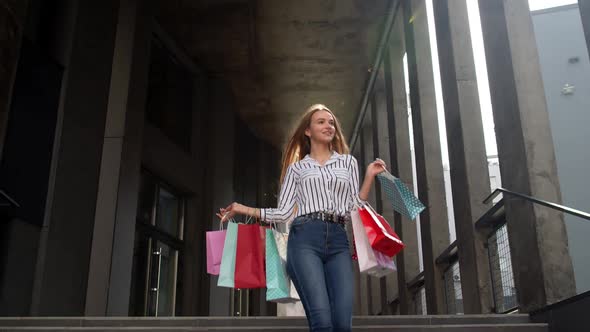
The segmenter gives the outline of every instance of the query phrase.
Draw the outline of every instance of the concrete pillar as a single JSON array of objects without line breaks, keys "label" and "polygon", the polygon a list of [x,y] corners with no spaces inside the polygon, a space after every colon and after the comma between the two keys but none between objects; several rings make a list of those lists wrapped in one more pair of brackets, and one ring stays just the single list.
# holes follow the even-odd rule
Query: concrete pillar
[{"label": "concrete pillar", "polygon": [[108,103],[119,2],[115,0],[101,1],[87,1],[82,5],[74,5],[75,23],[67,59],[57,124],[45,219],[42,231],[33,297],[32,315],[68,316],[85,314],[87,284],[94,224],[105,123]]},{"label": "concrete pillar", "polygon": [[[367,111],[364,119],[362,132],[363,138],[364,155],[362,165],[363,170],[359,175],[360,182],[363,181],[366,168],[368,164],[375,160],[377,149],[376,122],[374,116],[376,112],[375,98],[371,98],[368,113]],[[366,295],[368,304],[368,315],[375,315],[381,311],[381,298],[382,294],[380,278],[365,275],[367,286],[367,291]],[[380,205],[381,205],[379,192],[375,189],[374,185],[369,194],[368,201],[374,208],[379,209]]]},{"label": "concrete pillar", "polygon": [[[373,151],[366,145],[372,143],[371,129],[366,127],[367,125],[367,121],[370,121],[370,112],[368,112],[363,122],[363,126],[361,130],[359,143],[360,147],[359,151],[359,155],[357,159],[359,166],[359,182],[363,180],[366,169],[368,151]],[[359,290],[360,315],[368,315],[372,314],[371,290],[370,283],[370,277],[365,274],[359,274],[358,278]],[[367,199],[371,202],[371,196]]]},{"label": "concrete pillar", "polygon": [[[394,131],[390,131],[390,126],[394,125],[388,121],[389,113],[393,112],[392,107],[392,93],[387,88],[385,80],[385,60],[379,70],[379,74],[375,83],[374,93],[375,105],[372,116],[375,121],[375,127],[374,136],[376,137],[374,146],[375,156],[381,158],[387,163],[389,171],[391,171],[390,143],[391,144],[390,134]],[[380,279],[381,301],[382,314],[391,314],[388,303],[394,300],[398,297],[398,291],[397,276],[395,272],[389,275]],[[378,199],[376,208],[381,215],[395,228],[394,222],[395,218],[393,207],[377,180],[375,187]]]},{"label": "concrete pillar", "polygon": [[[486,56],[501,172],[503,185],[508,189],[552,202],[561,203],[561,198],[553,144],[532,22],[527,0],[506,1],[496,0],[479,1],[482,27]],[[568,248],[568,240],[562,214],[549,209],[517,199],[508,199],[506,203],[507,223],[520,309],[526,313],[576,294],[573,270]]]},{"label": "concrete pillar", "polygon": [[[359,272],[359,268],[358,261],[353,261],[354,285],[355,289],[354,298],[353,315],[367,315],[362,311],[366,309],[366,305],[363,305],[363,301],[367,301],[366,300],[363,295],[363,284],[360,279],[365,278]],[[363,161],[362,154],[363,147],[362,138],[360,134],[358,144],[356,144],[354,150],[350,152],[357,160],[359,164],[359,177],[362,173],[362,166],[361,162]],[[348,237],[349,241],[352,241],[352,227],[347,227]],[[366,282],[364,285],[366,286]]]},{"label": "concrete pillar", "polygon": [[403,2],[404,8],[405,37],[408,65],[416,163],[417,178],[419,197],[427,208],[420,216],[420,220],[427,303],[428,314],[440,314],[445,312],[444,301],[444,287],[441,272],[436,265],[435,260],[449,245],[449,237],[441,152],[435,95],[433,71],[425,0],[408,0]]},{"label": "concrete pillar", "polygon": [[581,17],[581,20],[583,25],[586,44],[590,56],[590,0],[578,0],[578,4]]},{"label": "concrete pillar", "polygon": [[490,281],[489,263],[483,235],[475,232],[474,222],[490,208],[481,202],[490,192],[489,176],[479,99],[466,2],[460,1],[439,0],[433,2],[445,112],[454,210],[464,311],[466,314],[489,313],[493,305]]},{"label": "concrete pillar", "polygon": [[[205,198],[205,208],[211,212],[206,221],[211,229],[219,229],[219,219],[215,216],[214,211],[226,206],[235,200],[234,191],[234,180],[233,175],[236,158],[234,154],[226,151],[234,151],[236,118],[232,111],[233,107],[233,100],[227,96],[228,87],[216,80],[211,80],[209,94],[209,110],[206,121],[209,125],[216,123],[222,118],[227,130],[219,130],[213,125],[207,126],[205,135],[213,144],[209,144],[207,153],[211,166],[205,170],[205,184],[204,191],[209,193]],[[210,276],[209,299],[209,316],[231,316],[230,302],[231,298],[230,289],[217,286],[217,276]]]},{"label": "concrete pillar", "polygon": [[[372,122],[372,146],[371,161],[381,157],[384,160],[389,160],[388,155],[382,154],[382,150],[387,150],[388,137],[387,122],[387,111],[385,103],[385,91],[382,65],[379,69],[380,73],[375,84],[370,106],[370,114]],[[371,276],[373,294],[375,294],[373,299],[374,303],[374,314],[382,314],[388,307],[388,296],[387,279],[391,279],[391,276],[378,278]],[[393,225],[393,210],[391,205],[387,200],[378,180],[376,180],[373,190],[374,192],[374,206],[378,213],[382,214]],[[396,289],[398,285],[394,284],[392,289]],[[389,213],[384,214],[384,210]]]},{"label": "concrete pillar", "polygon": [[28,0],[24,1],[8,0],[0,0],[0,99],[0,158],[2,155],[3,145],[8,118],[9,110],[19,54],[20,47],[27,14]]},{"label": "concrete pillar", "polygon": [[[389,138],[391,172],[405,182],[409,187],[413,189],[412,153],[410,143],[409,117],[403,63],[403,58],[405,53],[403,13],[396,18],[392,33],[392,40],[388,55],[384,59],[386,88],[391,94],[391,105],[388,105],[388,120],[390,133]],[[395,214],[395,230],[405,244],[405,248],[396,257],[398,285],[399,306],[400,314],[415,314],[412,292],[408,290],[407,283],[415,278],[420,272],[417,230],[416,223],[407,219],[399,214]]]},{"label": "concrete pillar", "polygon": [[96,208],[87,290],[85,315],[90,316],[121,315],[125,316],[129,314],[129,299],[133,259],[136,217],[140,176],[142,141],[148,73],[151,36],[151,16],[148,11],[149,1],[121,1],[113,61],[113,68],[104,136],[98,193]]},{"label": "concrete pillar", "polygon": [[209,219],[208,215],[213,212],[205,204],[208,193],[204,190],[205,174],[208,167],[199,161],[203,158],[204,154],[202,150],[203,143],[209,139],[207,130],[207,114],[202,110],[207,110],[208,80],[203,74],[197,74],[194,79],[193,88],[192,118],[191,149],[195,167],[192,171],[197,181],[194,195],[187,197],[187,213],[185,217],[185,231],[183,239],[185,243],[184,260],[183,292],[192,296],[182,296],[182,311],[185,316],[205,316],[209,314],[209,290],[210,286],[209,277],[206,271],[206,255],[201,254],[206,252],[205,232],[212,229],[209,224],[200,221]]}]

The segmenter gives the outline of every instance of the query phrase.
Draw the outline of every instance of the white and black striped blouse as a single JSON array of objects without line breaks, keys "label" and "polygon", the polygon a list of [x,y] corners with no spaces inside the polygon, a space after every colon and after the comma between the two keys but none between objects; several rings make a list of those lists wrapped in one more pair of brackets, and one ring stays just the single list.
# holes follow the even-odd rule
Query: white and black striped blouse
[{"label": "white and black striped blouse", "polygon": [[[280,223],[289,221],[291,218],[315,212],[327,212],[342,216],[348,217],[356,201],[359,205],[364,203],[359,197],[359,174],[357,160],[351,155],[343,155],[333,152],[331,158],[322,166],[308,155],[303,159],[289,166],[280,191],[278,207],[261,209],[261,219],[268,222],[275,222]],[[293,215],[294,208],[297,207],[297,212]]]}]

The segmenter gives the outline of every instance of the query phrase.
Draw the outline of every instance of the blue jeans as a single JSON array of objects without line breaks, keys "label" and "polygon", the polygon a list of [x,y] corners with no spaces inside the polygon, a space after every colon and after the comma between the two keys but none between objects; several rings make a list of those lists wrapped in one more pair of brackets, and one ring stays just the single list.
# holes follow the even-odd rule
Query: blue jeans
[{"label": "blue jeans", "polygon": [[291,226],[288,243],[287,260],[287,271],[293,282],[303,304],[311,331],[352,331],[353,283],[353,276],[352,263],[347,236],[343,225],[302,216],[295,219]]}]

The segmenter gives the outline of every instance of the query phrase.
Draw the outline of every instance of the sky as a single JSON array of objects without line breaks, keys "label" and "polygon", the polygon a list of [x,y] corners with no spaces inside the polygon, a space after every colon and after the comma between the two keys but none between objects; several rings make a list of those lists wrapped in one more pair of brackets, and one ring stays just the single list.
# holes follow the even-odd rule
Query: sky
[{"label": "sky", "polygon": [[577,0],[529,0],[529,4],[530,10],[537,10],[541,9],[570,4],[577,3]]}]

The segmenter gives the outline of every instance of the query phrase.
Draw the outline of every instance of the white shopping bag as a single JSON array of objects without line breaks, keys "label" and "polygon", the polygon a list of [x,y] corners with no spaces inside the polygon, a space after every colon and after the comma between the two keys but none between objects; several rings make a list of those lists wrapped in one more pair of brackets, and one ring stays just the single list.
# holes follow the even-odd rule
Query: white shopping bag
[{"label": "white shopping bag", "polygon": [[396,271],[395,263],[392,258],[380,252],[373,249],[370,244],[364,227],[357,208],[356,208],[351,211],[351,221],[353,228],[353,236],[357,254],[360,272],[366,274],[377,277],[382,277]]}]

